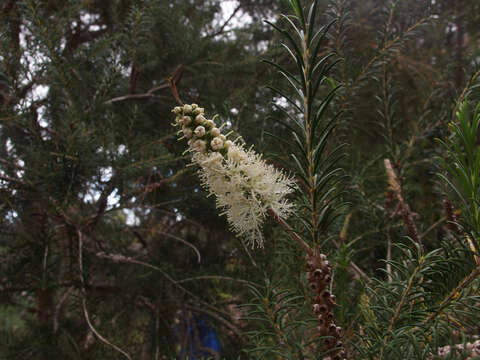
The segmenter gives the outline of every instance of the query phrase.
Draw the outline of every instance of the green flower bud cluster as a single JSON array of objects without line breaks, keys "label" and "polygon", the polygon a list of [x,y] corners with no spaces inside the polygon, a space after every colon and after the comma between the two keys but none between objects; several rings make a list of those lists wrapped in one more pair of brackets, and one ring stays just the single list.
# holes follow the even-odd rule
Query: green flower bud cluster
[{"label": "green flower bud cluster", "polygon": [[214,119],[207,119],[204,114],[204,108],[199,107],[197,104],[187,104],[187,105],[175,107],[172,111],[176,116],[174,126],[179,126],[182,128],[177,134],[182,135],[180,139],[187,139],[189,148],[203,154],[211,152],[218,152],[225,155],[233,142],[227,139],[225,135],[221,134],[221,130],[217,128]]}]

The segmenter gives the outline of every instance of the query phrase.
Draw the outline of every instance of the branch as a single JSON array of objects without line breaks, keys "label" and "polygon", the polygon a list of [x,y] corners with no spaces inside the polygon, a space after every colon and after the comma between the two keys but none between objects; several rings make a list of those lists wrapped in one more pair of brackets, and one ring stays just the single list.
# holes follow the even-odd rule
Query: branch
[{"label": "branch", "polygon": [[182,283],[187,282],[199,280],[224,280],[233,281],[237,282],[251,285],[256,287],[260,287],[260,285],[250,281],[246,280],[233,278],[232,277],[213,275],[202,275],[204,276],[200,276],[188,278],[183,279],[178,281],[178,283]]},{"label": "branch", "polygon": [[313,255],[313,252],[309,245],[302,239],[301,239],[295,231],[281,218],[278,215],[273,209],[269,208],[268,212],[273,218],[292,238],[292,239],[296,241],[298,245],[304,249],[308,255]]},{"label": "branch", "polygon": [[225,27],[227,26],[236,14],[241,8],[241,5],[238,5],[230,16],[215,33],[209,34],[204,37],[204,39],[208,39],[216,36],[219,35],[224,32]]},{"label": "branch", "polygon": [[[171,81],[173,81],[174,85],[175,86],[179,84],[181,79],[183,75],[184,67],[183,65],[179,65],[176,69],[173,76],[167,80],[167,82],[159,86],[154,87],[149,90],[145,93],[139,94],[129,94],[113,98],[104,102],[107,104],[129,100],[140,100],[149,99],[155,96],[154,92],[172,87]],[[177,95],[178,97],[178,92]]]},{"label": "branch", "polygon": [[96,31],[80,30],[74,33],[70,40],[67,44],[64,51],[64,55],[69,52],[71,52],[84,43],[92,41],[100,37],[109,32],[109,28],[107,28],[98,30]]}]

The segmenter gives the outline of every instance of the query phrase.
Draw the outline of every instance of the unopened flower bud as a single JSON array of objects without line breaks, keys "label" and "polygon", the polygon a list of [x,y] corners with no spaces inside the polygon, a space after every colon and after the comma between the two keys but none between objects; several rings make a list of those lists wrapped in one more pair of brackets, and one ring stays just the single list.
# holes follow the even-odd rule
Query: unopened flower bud
[{"label": "unopened flower bud", "polygon": [[222,134],[219,135],[219,136],[222,140],[222,141],[226,142],[227,140],[226,136]]},{"label": "unopened flower bud", "polygon": [[192,145],[194,141],[194,139],[190,139],[187,143],[189,146],[193,146]]},{"label": "unopened flower bud", "polygon": [[182,107],[176,106],[178,107],[176,107],[171,111],[178,115],[179,114],[183,113],[182,112]]},{"label": "unopened flower bud", "polygon": [[205,135],[206,131],[204,127],[203,126],[199,126],[195,128],[194,132],[197,137],[203,137]]},{"label": "unopened flower bud", "polygon": [[204,124],[206,122],[206,118],[202,115],[197,115],[195,118],[195,122],[199,124]]},{"label": "unopened flower bud", "polygon": [[188,125],[190,124],[192,120],[190,116],[184,116],[182,120],[182,121],[184,125]]},{"label": "unopened flower bud", "polygon": [[192,137],[193,133],[191,129],[189,128],[183,128],[183,133],[185,137],[185,138],[190,139]]},{"label": "unopened flower bud", "polygon": [[196,115],[203,114],[204,112],[204,108],[198,107],[194,109],[193,112]]},{"label": "unopened flower bud", "polygon": [[229,140],[225,141],[225,145],[224,143],[226,149],[228,149],[232,144],[233,146],[233,142]]},{"label": "unopened flower bud", "polygon": [[220,135],[220,130],[218,128],[214,127],[215,128],[212,128],[210,132],[212,136],[215,136],[216,137]]},{"label": "unopened flower bud", "polygon": [[192,145],[193,148],[197,151],[201,153],[204,153],[206,149],[206,145],[205,141],[201,140],[196,140]]},{"label": "unopened flower bud", "polygon": [[213,150],[219,150],[223,148],[224,144],[222,140],[218,137],[215,137],[211,142],[210,144]]},{"label": "unopened flower bud", "polygon": [[195,103],[194,103],[192,104],[191,105],[193,110],[197,109],[198,107],[199,106]]},{"label": "unopened flower bud", "polygon": [[214,128],[215,126],[215,122],[212,120],[206,120],[205,125],[211,128]]},{"label": "unopened flower bud", "polygon": [[187,104],[188,105],[184,105],[183,108],[183,110],[185,114],[188,114],[192,112],[192,106]]}]

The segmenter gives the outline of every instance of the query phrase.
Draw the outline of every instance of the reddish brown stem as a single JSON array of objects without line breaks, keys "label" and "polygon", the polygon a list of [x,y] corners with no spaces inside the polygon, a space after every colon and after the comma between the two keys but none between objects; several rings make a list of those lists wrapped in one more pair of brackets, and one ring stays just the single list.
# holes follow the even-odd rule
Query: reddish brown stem
[{"label": "reddish brown stem", "polygon": [[278,215],[273,209],[269,208],[268,212],[273,218],[297,243],[301,247],[305,250],[308,255],[313,255],[313,252],[311,248],[304,240],[300,238],[296,232],[281,218]]}]

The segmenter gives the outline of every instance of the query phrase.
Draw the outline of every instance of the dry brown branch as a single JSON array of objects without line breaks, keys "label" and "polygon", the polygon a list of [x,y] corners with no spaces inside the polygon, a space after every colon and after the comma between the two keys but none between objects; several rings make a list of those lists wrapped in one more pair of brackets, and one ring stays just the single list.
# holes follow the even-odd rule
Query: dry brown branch
[{"label": "dry brown branch", "polygon": [[132,93],[125,95],[113,98],[105,102],[106,104],[110,104],[123,101],[130,100],[144,100],[152,98],[156,96],[154,93],[160,90],[171,88],[171,81],[173,81],[174,86],[178,85],[182,77],[184,69],[183,65],[179,65],[175,71],[173,76],[167,80],[167,82],[159,86],[153,87],[145,93],[137,94]]},{"label": "dry brown branch", "polygon": [[418,244],[421,251],[423,251],[423,248],[420,236],[418,235],[418,231],[414,221],[413,216],[408,204],[405,201],[402,194],[402,189],[400,183],[391,163],[389,159],[384,159],[384,164],[390,186],[390,190],[392,190],[396,197],[399,202],[404,223],[408,230],[409,237]]}]

